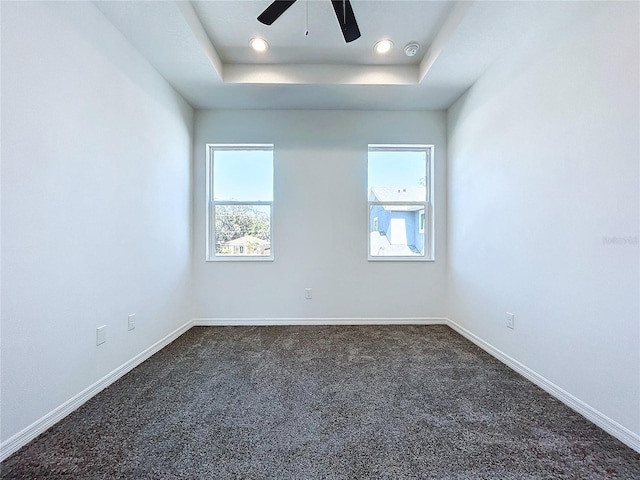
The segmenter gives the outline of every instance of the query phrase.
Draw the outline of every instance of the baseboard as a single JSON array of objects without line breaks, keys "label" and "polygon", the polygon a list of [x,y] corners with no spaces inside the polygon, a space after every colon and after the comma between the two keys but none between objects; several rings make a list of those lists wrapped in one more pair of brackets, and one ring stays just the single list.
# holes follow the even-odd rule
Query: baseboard
[{"label": "baseboard", "polygon": [[192,327],[192,320],[183,325],[96,382],[32,424],[0,444],[0,463],[42,433],[78,408],[101,391],[113,383],[157,352],[172,342]]},{"label": "baseboard", "polygon": [[447,325],[506,365],[514,370],[631,448],[640,453],[640,436],[631,431],[556,385],[552,382],[506,354],[450,319],[443,317],[381,318],[362,318],[347,317],[343,318],[200,318],[189,321],[92,385],[15,435],[0,444],[0,462],[5,459],[72,412],[94,396],[183,334],[193,326],[257,326],[280,325]]},{"label": "baseboard", "polygon": [[193,326],[252,326],[319,325],[448,325],[448,318],[435,317],[384,318],[366,317],[345,317],[343,318],[199,318],[193,319]]},{"label": "baseboard", "polygon": [[449,326],[454,330],[518,373],[526,378],[605,431],[636,451],[640,453],[640,436],[621,425],[607,416],[561,388],[541,375],[519,362],[450,319],[447,319]]}]

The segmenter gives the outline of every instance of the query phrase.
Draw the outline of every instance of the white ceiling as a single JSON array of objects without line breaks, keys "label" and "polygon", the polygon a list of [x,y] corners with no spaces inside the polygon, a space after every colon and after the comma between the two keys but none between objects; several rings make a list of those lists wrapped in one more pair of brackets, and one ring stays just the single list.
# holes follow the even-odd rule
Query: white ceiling
[{"label": "white ceiling", "polygon": [[[375,42],[383,38],[392,38],[397,47],[402,47],[413,40],[425,46],[430,44],[455,3],[448,1],[410,1],[404,0],[374,1],[352,0],[352,4],[362,35],[359,39],[346,45],[330,0],[298,0],[271,26],[265,26],[255,19],[271,1],[193,1],[192,4],[206,31],[224,63],[299,64],[338,64],[359,65],[418,64],[421,56],[410,58],[403,54],[401,48],[396,48],[390,55],[382,56],[375,54],[372,47]],[[248,40],[253,36],[262,36],[268,40],[272,48],[264,55],[257,55],[247,48]],[[305,37],[307,6],[309,22],[309,34]],[[394,19],[385,23],[380,19]]]},{"label": "white ceiling", "polygon": [[[258,22],[257,17],[272,0],[126,1],[95,1],[103,13],[179,93],[197,109],[350,109],[419,110],[447,108],[495,62],[517,50],[519,46],[543,41],[575,18],[583,2],[498,1],[350,0],[362,35],[352,43],[345,43],[330,0],[299,0],[269,27]],[[264,54],[252,53],[247,44],[254,35],[268,39],[271,48]],[[372,49],[376,41],[389,37],[394,43],[394,49],[385,56],[376,55]],[[417,56],[410,58],[403,54],[404,45],[414,40],[421,45]],[[307,12],[309,34],[305,36]]]}]

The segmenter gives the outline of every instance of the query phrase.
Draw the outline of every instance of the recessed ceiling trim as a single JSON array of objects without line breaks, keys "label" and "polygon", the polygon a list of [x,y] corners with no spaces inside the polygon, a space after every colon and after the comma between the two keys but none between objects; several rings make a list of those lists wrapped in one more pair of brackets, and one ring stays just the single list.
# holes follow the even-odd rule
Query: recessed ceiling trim
[{"label": "recessed ceiling trim", "polygon": [[317,84],[352,85],[415,85],[420,84],[443,50],[447,42],[460,24],[475,0],[466,0],[457,2],[428,49],[419,66],[336,65],[269,65],[223,64],[217,52],[191,3],[183,1],[173,2],[185,19],[191,32],[214,69],[217,77],[215,80],[231,84]]},{"label": "recessed ceiling trim", "polygon": [[224,69],[222,61],[217,52],[203,26],[191,3],[187,1],[176,1],[174,3],[186,21],[188,26],[201,48],[213,67],[217,75],[219,80],[223,80],[223,73]]},{"label": "recessed ceiling trim", "polygon": [[445,46],[453,34],[458,28],[469,11],[475,0],[457,2],[451,12],[436,35],[424,56],[420,62],[420,83],[423,80],[444,49]]},{"label": "recessed ceiling trim", "polygon": [[419,82],[423,82],[422,81],[441,53],[449,40],[453,34],[460,25],[464,18],[471,8],[475,0],[469,1],[458,1],[451,12],[442,25],[420,63],[419,68]]},{"label": "recessed ceiling trim", "polygon": [[[553,2],[553,7],[543,2],[517,2],[506,5],[500,2],[476,1],[411,2],[422,14],[403,20],[407,36],[396,33],[399,23],[393,21],[389,8],[393,1],[362,1],[372,7],[370,11],[359,9],[357,14],[368,21],[382,17],[376,10],[387,12],[392,27],[389,32],[379,29],[365,42],[345,47],[337,35],[311,30],[321,41],[318,46],[300,31],[295,38],[273,32],[269,54],[259,58],[246,47],[247,39],[264,33],[260,26],[249,28],[244,24],[261,10],[254,1],[193,1],[189,2],[99,1],[92,3],[192,106],[203,109],[260,109],[271,108],[419,110],[424,109],[446,109],[498,59],[516,48],[539,48],[535,42],[550,41],[561,26],[577,24],[576,15],[593,15],[599,8],[583,2]],[[399,47],[405,40],[420,41],[423,46],[413,60],[423,64],[410,63],[398,48],[395,54],[383,59],[376,57],[370,47],[374,39],[394,36]],[[309,5],[318,7],[318,13],[333,17],[329,1],[310,1]],[[425,27],[421,27],[422,17],[432,5],[439,5],[431,23],[425,20]],[[394,65],[414,66],[407,71],[390,66],[399,56],[402,62]],[[304,8],[298,8],[301,21],[290,20],[299,26],[304,24]],[[361,66],[344,70],[343,65]],[[308,47],[314,55],[305,55]],[[308,66],[299,66],[300,60]]]},{"label": "recessed ceiling trim", "polygon": [[225,64],[224,69],[224,83],[239,84],[322,84],[345,85],[418,85],[418,66],[370,66],[336,65],[273,65]]}]

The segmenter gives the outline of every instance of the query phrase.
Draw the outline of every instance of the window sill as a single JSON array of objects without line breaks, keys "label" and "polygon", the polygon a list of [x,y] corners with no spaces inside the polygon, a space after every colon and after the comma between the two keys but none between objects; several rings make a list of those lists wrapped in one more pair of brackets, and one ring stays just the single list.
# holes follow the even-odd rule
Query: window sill
[{"label": "window sill", "polygon": [[368,262],[421,262],[434,263],[436,259],[430,258],[426,258],[404,257],[393,257],[390,256],[386,257],[368,257]]},{"label": "window sill", "polygon": [[210,257],[206,258],[206,262],[272,262],[275,260],[273,256],[267,257],[261,257],[245,256],[247,257],[239,256],[218,256],[214,257]]}]

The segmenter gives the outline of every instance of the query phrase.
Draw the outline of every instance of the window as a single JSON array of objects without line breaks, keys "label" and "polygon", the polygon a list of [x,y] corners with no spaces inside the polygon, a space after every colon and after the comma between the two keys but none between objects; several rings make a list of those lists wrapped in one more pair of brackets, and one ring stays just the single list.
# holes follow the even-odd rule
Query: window
[{"label": "window", "polygon": [[211,261],[216,260],[255,261],[273,260],[272,220],[273,216],[273,145],[231,145],[207,144],[207,233],[206,258]]},{"label": "window", "polygon": [[369,260],[434,260],[433,231],[433,145],[369,145],[368,154],[368,171],[369,251],[368,256]]}]

